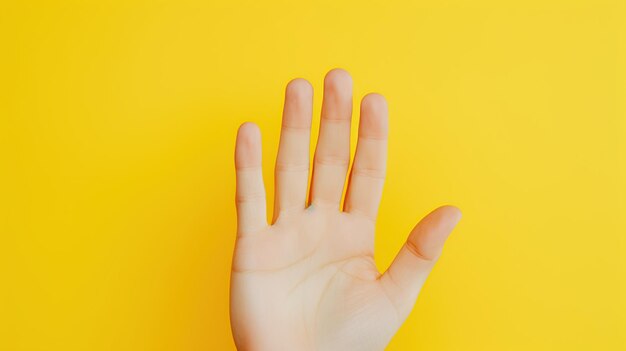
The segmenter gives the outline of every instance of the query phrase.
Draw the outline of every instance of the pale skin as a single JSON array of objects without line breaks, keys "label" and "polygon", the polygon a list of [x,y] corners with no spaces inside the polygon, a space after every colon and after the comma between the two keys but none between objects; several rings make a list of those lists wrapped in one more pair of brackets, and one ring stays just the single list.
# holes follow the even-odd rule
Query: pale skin
[{"label": "pale skin", "polygon": [[[382,95],[373,93],[362,98],[360,106],[357,147],[350,173],[350,133],[352,114],[352,79],[346,71],[334,68],[325,76],[320,129],[312,167],[311,184],[308,195],[313,88],[305,79],[293,79],[286,88],[279,148],[275,168],[275,203],[272,222],[268,223],[266,215],[266,197],[261,168],[261,136],[259,128],[254,123],[244,123],[238,130],[235,154],[236,175],[237,237],[232,267],[230,308],[233,336],[239,350],[383,350],[409,314],[427,277],[441,253],[445,241],[461,217],[460,211],[454,206],[439,207],[419,221],[387,270],[381,275],[374,262],[374,238],[375,226],[386,170],[388,122],[387,102]],[[340,206],[346,178],[348,182],[343,206]]]}]

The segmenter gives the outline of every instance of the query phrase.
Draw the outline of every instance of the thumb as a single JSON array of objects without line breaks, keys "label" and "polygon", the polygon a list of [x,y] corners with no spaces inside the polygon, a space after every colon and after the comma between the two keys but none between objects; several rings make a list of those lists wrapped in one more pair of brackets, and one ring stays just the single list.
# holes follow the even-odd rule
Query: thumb
[{"label": "thumb", "polygon": [[458,208],[451,206],[442,206],[431,212],[418,223],[411,232],[407,240],[388,269],[381,277],[381,285],[395,306],[402,321],[408,316],[427,277],[441,253],[446,240],[458,222],[461,218],[461,213]]}]

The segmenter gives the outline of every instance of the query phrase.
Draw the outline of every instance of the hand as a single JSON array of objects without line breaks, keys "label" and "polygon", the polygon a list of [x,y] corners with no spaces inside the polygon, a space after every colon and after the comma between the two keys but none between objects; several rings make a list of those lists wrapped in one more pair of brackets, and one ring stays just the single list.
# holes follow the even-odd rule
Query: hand
[{"label": "hand", "polygon": [[305,79],[294,79],[286,88],[280,143],[275,169],[275,200],[273,225],[267,224],[265,192],[261,167],[261,138],[258,126],[246,122],[238,130],[235,155],[236,172],[237,238],[232,268],[230,309],[232,330],[237,348],[244,350],[383,350],[409,314],[424,282],[441,252],[444,242],[462,215],[457,208],[449,206],[440,207],[428,215],[417,224],[387,271],[380,275],[373,258],[375,223],[385,177],[388,125],[387,103],[381,94],[368,94],[361,100],[358,143],[343,208],[340,204],[350,159],[350,129],[352,110],[352,79],[346,71],[335,68],[325,77],[320,129],[315,153],[308,207],[307,198],[313,89]]}]

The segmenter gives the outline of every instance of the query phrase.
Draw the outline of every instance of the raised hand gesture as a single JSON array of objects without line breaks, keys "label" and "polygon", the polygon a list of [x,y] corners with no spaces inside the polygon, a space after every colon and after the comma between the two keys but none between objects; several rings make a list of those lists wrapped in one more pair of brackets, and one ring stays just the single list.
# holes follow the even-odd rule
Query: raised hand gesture
[{"label": "raised hand gesture", "polygon": [[368,94],[361,100],[357,149],[350,174],[343,209],[340,205],[350,162],[350,136],[352,109],[352,79],[346,71],[335,68],[325,76],[320,128],[315,154],[308,201],[310,138],[313,88],[306,80],[296,79],[287,84],[279,147],[275,170],[275,202],[272,225],[266,222],[266,197],[261,166],[261,134],[256,124],[244,123],[238,131],[235,155],[236,173],[237,237],[231,276],[231,323],[236,345],[241,350],[383,350],[411,311],[420,290],[439,255],[446,239],[461,217],[460,210],[447,205],[434,210],[417,224],[389,268],[381,275],[374,262],[374,240],[375,224],[385,176],[388,127],[387,103],[381,94]]}]

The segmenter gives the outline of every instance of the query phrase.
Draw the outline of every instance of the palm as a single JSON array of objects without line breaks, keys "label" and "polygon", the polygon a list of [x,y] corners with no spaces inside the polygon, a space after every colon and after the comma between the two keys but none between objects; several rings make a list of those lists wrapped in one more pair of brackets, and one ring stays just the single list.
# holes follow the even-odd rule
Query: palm
[{"label": "palm", "polygon": [[280,145],[276,168],[276,202],[273,225],[267,226],[263,182],[261,174],[260,136],[255,125],[245,123],[239,131],[236,154],[237,178],[238,234],[231,276],[231,321],[236,344],[243,349],[276,350],[380,350],[385,346],[411,310],[416,297],[447,235],[458,219],[458,209],[443,206],[420,222],[390,268],[381,276],[373,260],[375,218],[382,191],[386,154],[387,116],[386,104],[381,95],[371,94],[363,99],[357,151],[343,210],[339,208],[350,156],[349,145],[351,106],[351,79],[344,70],[333,70],[326,77],[319,141],[316,149],[309,207],[305,206],[308,174],[312,90],[305,80],[294,80],[287,88]]}]

